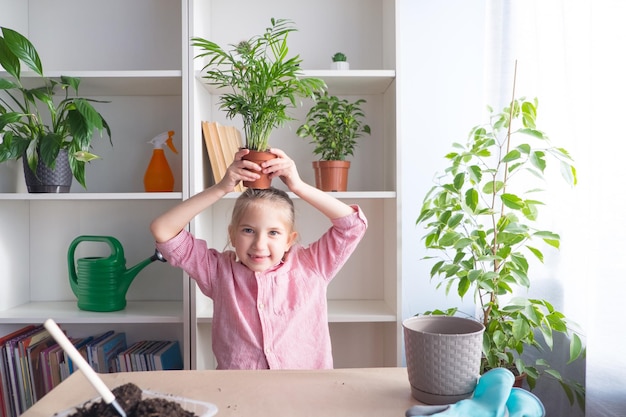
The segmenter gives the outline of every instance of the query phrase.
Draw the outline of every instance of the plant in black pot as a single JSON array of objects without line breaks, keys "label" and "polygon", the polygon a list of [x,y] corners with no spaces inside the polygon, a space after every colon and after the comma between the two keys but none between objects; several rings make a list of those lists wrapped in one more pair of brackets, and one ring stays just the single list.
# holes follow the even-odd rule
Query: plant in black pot
[{"label": "plant in black pot", "polygon": [[417,222],[427,228],[424,240],[429,260],[434,261],[430,274],[446,292],[455,291],[461,298],[471,292],[480,311],[480,319],[484,325],[482,372],[498,367],[507,367],[515,373],[526,376],[530,389],[534,388],[539,376],[549,376],[557,379],[572,403],[584,404],[584,388],[579,382],[566,380],[543,357],[529,364],[522,356],[526,349],[552,350],[554,333],[562,333],[569,344],[569,363],[577,360],[585,353],[580,334],[573,323],[553,307],[549,300],[525,297],[524,293],[532,286],[529,256],[543,263],[544,256],[542,244],[552,248],[560,248],[560,235],[537,227],[538,213],[543,203],[538,199],[545,179],[548,161],[559,162],[562,174],[568,184],[576,185],[576,171],[570,156],[565,149],[552,145],[545,133],[536,127],[538,100],[515,99],[499,113],[490,109],[489,122],[471,129],[466,143],[455,143],[451,152],[446,155],[449,165],[425,198]]},{"label": "plant in black pot", "polygon": [[297,130],[297,134],[301,137],[311,137],[315,147],[313,153],[320,156],[320,160],[313,162],[317,187],[325,191],[346,191],[350,164],[345,158],[353,155],[358,139],[365,134],[371,134],[370,126],[365,123],[365,115],[360,106],[367,101],[363,99],[352,101],[325,93],[315,93],[316,102],[307,113],[305,122]]},{"label": "plant in black pot", "polygon": [[[220,109],[227,111],[227,117],[231,119],[237,116],[242,117],[245,145],[252,153],[245,155],[253,160],[260,161],[255,154],[269,151],[269,139],[272,131],[293,119],[287,111],[297,106],[297,99],[301,97],[312,97],[316,91],[322,91],[327,87],[321,79],[303,77],[300,66],[302,61],[299,55],[289,57],[288,35],[296,30],[292,20],[271,18],[271,24],[263,33],[225,49],[213,42],[199,37],[192,38],[192,45],[199,48],[200,52],[195,58],[205,58],[208,62],[204,67],[202,76],[209,84],[228,91],[219,97]],[[243,184],[255,188],[265,188],[269,186],[269,180],[263,184]]]},{"label": "plant in black pot", "polygon": [[[62,76],[57,79],[45,77],[41,61],[35,48],[27,38],[12,29],[1,27],[2,35],[0,39],[0,66],[7,72],[0,79],[0,162],[23,158],[25,175],[30,192],[68,192],[72,181],[72,176],[86,189],[85,164],[98,157],[90,152],[92,139],[97,131],[101,137],[105,131],[111,141],[110,129],[106,121],[91,103],[100,101],[78,97],[79,78]],[[27,88],[22,72],[22,62],[38,76],[33,79],[38,86]],[[65,180],[54,179],[54,175],[64,171],[67,175]],[[53,183],[49,184],[45,183],[45,178],[51,178]]]}]

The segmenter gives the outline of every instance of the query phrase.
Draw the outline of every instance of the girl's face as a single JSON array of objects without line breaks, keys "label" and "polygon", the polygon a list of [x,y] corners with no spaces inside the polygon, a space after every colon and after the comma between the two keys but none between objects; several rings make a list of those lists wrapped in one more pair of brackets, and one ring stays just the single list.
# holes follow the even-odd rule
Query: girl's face
[{"label": "girl's face", "polygon": [[263,272],[278,264],[296,239],[297,233],[293,231],[286,208],[280,204],[261,200],[249,205],[243,214],[239,223],[233,226],[230,232],[231,242],[240,261],[250,269],[256,272]]}]

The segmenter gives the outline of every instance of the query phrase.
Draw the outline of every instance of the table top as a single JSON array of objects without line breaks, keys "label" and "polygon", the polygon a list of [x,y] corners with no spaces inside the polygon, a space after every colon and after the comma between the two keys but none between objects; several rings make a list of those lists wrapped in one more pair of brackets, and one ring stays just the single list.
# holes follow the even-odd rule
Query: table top
[{"label": "table top", "polygon": [[[220,370],[127,372],[100,375],[110,389],[129,382],[136,383],[140,388],[202,401],[208,401],[218,406],[218,417],[232,416],[271,417],[281,416],[316,417],[330,416],[337,417],[364,416],[379,417],[402,417],[408,408],[419,403],[412,398],[406,368],[360,368],[356,369],[314,370]],[[21,417],[52,417],[54,413],[77,405],[99,396],[79,370],[73,374],[24,413]]]}]

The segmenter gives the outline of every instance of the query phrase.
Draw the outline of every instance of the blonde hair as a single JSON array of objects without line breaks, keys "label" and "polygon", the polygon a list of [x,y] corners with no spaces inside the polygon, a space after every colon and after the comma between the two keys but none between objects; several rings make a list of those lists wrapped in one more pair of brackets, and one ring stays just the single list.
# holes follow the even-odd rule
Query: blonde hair
[{"label": "blonde hair", "polygon": [[247,209],[252,205],[260,201],[268,202],[283,206],[287,215],[287,221],[293,232],[295,225],[295,212],[294,203],[285,191],[271,187],[267,189],[257,189],[247,188],[237,199],[233,208],[229,229],[229,233],[238,225]]}]

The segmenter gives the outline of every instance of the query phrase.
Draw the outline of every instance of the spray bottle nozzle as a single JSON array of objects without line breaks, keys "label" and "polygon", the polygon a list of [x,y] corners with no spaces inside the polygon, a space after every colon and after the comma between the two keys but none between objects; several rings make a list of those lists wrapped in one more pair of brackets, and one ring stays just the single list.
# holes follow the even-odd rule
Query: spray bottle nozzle
[{"label": "spray bottle nozzle", "polygon": [[149,141],[153,146],[155,148],[162,148],[165,143],[173,152],[177,154],[178,152],[173,143],[173,139],[174,131],[171,130],[163,132],[155,137]]}]

